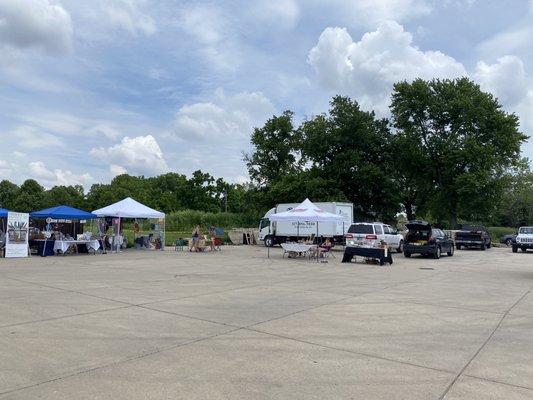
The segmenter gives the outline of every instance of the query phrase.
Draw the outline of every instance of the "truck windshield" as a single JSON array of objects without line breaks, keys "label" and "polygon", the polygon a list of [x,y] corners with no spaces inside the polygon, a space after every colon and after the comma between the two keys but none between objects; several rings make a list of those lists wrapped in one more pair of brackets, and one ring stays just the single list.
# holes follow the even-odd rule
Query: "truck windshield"
[{"label": "truck windshield", "polygon": [[348,230],[348,233],[357,233],[368,234],[372,234],[374,233],[372,224],[354,224],[353,226],[352,224]]},{"label": "truck windshield", "polygon": [[483,231],[484,229],[484,228],[480,226],[470,225],[462,225],[461,228],[461,230],[466,231]]},{"label": "truck windshield", "polygon": [[519,229],[519,234],[533,234],[533,227],[523,227]]},{"label": "truck windshield", "polygon": [[266,227],[268,227],[270,223],[269,219],[265,218],[260,220],[260,225],[259,229],[261,230]]}]

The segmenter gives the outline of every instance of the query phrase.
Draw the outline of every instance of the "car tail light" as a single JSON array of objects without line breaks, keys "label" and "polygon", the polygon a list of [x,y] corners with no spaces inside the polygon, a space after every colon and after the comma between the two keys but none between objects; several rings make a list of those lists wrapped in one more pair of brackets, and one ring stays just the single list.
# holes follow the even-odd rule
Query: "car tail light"
[{"label": "car tail light", "polygon": [[366,235],[365,238],[367,240],[377,240],[377,236],[375,235]]},{"label": "car tail light", "polygon": [[353,237],[353,235],[349,233],[344,236],[348,239],[352,239]]}]

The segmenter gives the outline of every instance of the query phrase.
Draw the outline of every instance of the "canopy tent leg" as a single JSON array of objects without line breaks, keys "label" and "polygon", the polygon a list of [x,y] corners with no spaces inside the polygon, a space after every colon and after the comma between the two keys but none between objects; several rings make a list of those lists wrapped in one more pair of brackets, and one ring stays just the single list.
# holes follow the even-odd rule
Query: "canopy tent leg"
[{"label": "canopy tent leg", "polygon": [[316,250],[316,254],[317,264],[319,261],[319,248],[318,235],[319,229],[318,231],[318,226],[319,222],[317,220],[316,222],[316,244],[317,246]]},{"label": "canopy tent leg", "polygon": [[164,218],[163,221],[163,238],[162,246],[161,248],[163,252],[165,250],[166,240],[166,218]]},{"label": "canopy tent leg", "polygon": [[[270,256],[270,246],[267,246],[267,257],[269,260]],[[268,236],[270,236],[270,221],[269,224]]]},{"label": "canopy tent leg", "polygon": [[121,217],[118,218],[118,223],[117,232],[118,232],[115,238],[116,253],[120,252],[119,251],[119,245],[117,244],[118,240],[119,235],[120,237],[121,225]]}]

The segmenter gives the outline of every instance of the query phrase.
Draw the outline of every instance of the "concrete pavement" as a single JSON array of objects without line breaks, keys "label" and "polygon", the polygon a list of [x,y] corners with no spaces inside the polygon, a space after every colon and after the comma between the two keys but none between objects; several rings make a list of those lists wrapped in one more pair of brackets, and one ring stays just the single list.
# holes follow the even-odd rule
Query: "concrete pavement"
[{"label": "concrete pavement", "polygon": [[281,249],[272,249],[270,260],[262,247],[224,247],[222,252],[199,254],[184,252],[126,252],[119,254],[0,260],[0,399],[421,399],[533,399],[533,252],[513,254],[510,249],[464,250],[437,260],[395,255],[391,268],[364,264],[340,264],[340,254],[324,263],[281,258]]}]

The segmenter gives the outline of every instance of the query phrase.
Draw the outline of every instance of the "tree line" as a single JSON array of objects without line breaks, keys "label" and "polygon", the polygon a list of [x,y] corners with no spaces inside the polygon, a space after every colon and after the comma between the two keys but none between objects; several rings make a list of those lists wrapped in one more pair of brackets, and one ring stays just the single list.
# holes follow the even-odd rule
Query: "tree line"
[{"label": "tree line", "polygon": [[310,117],[296,125],[293,111],[288,110],[267,120],[263,126],[255,128],[251,134],[252,152],[242,155],[251,179],[248,184],[234,184],[200,171],[194,172],[190,178],[178,173],[168,173],[154,177],[119,175],[108,184],[94,184],[86,194],[81,186],[56,186],[46,191],[37,181],[31,179],[18,186],[6,180],[0,181],[0,207],[27,212],[64,203],[84,210],[94,210],[130,196],[141,202],[166,213],[188,210],[216,213],[224,212],[253,215],[258,217],[277,203],[298,202],[308,197],[314,201],[348,201],[354,203],[355,220],[380,220],[393,223],[399,213],[404,212],[408,219],[423,218],[450,228],[462,221],[508,226],[533,224],[533,177],[528,160],[521,158],[520,147],[528,138],[520,130],[518,116],[504,111],[496,98],[467,78],[453,80],[419,80],[396,83],[391,99],[389,119],[378,118],[374,112],[363,110],[356,100],[341,96],[332,98],[328,112]]}]

